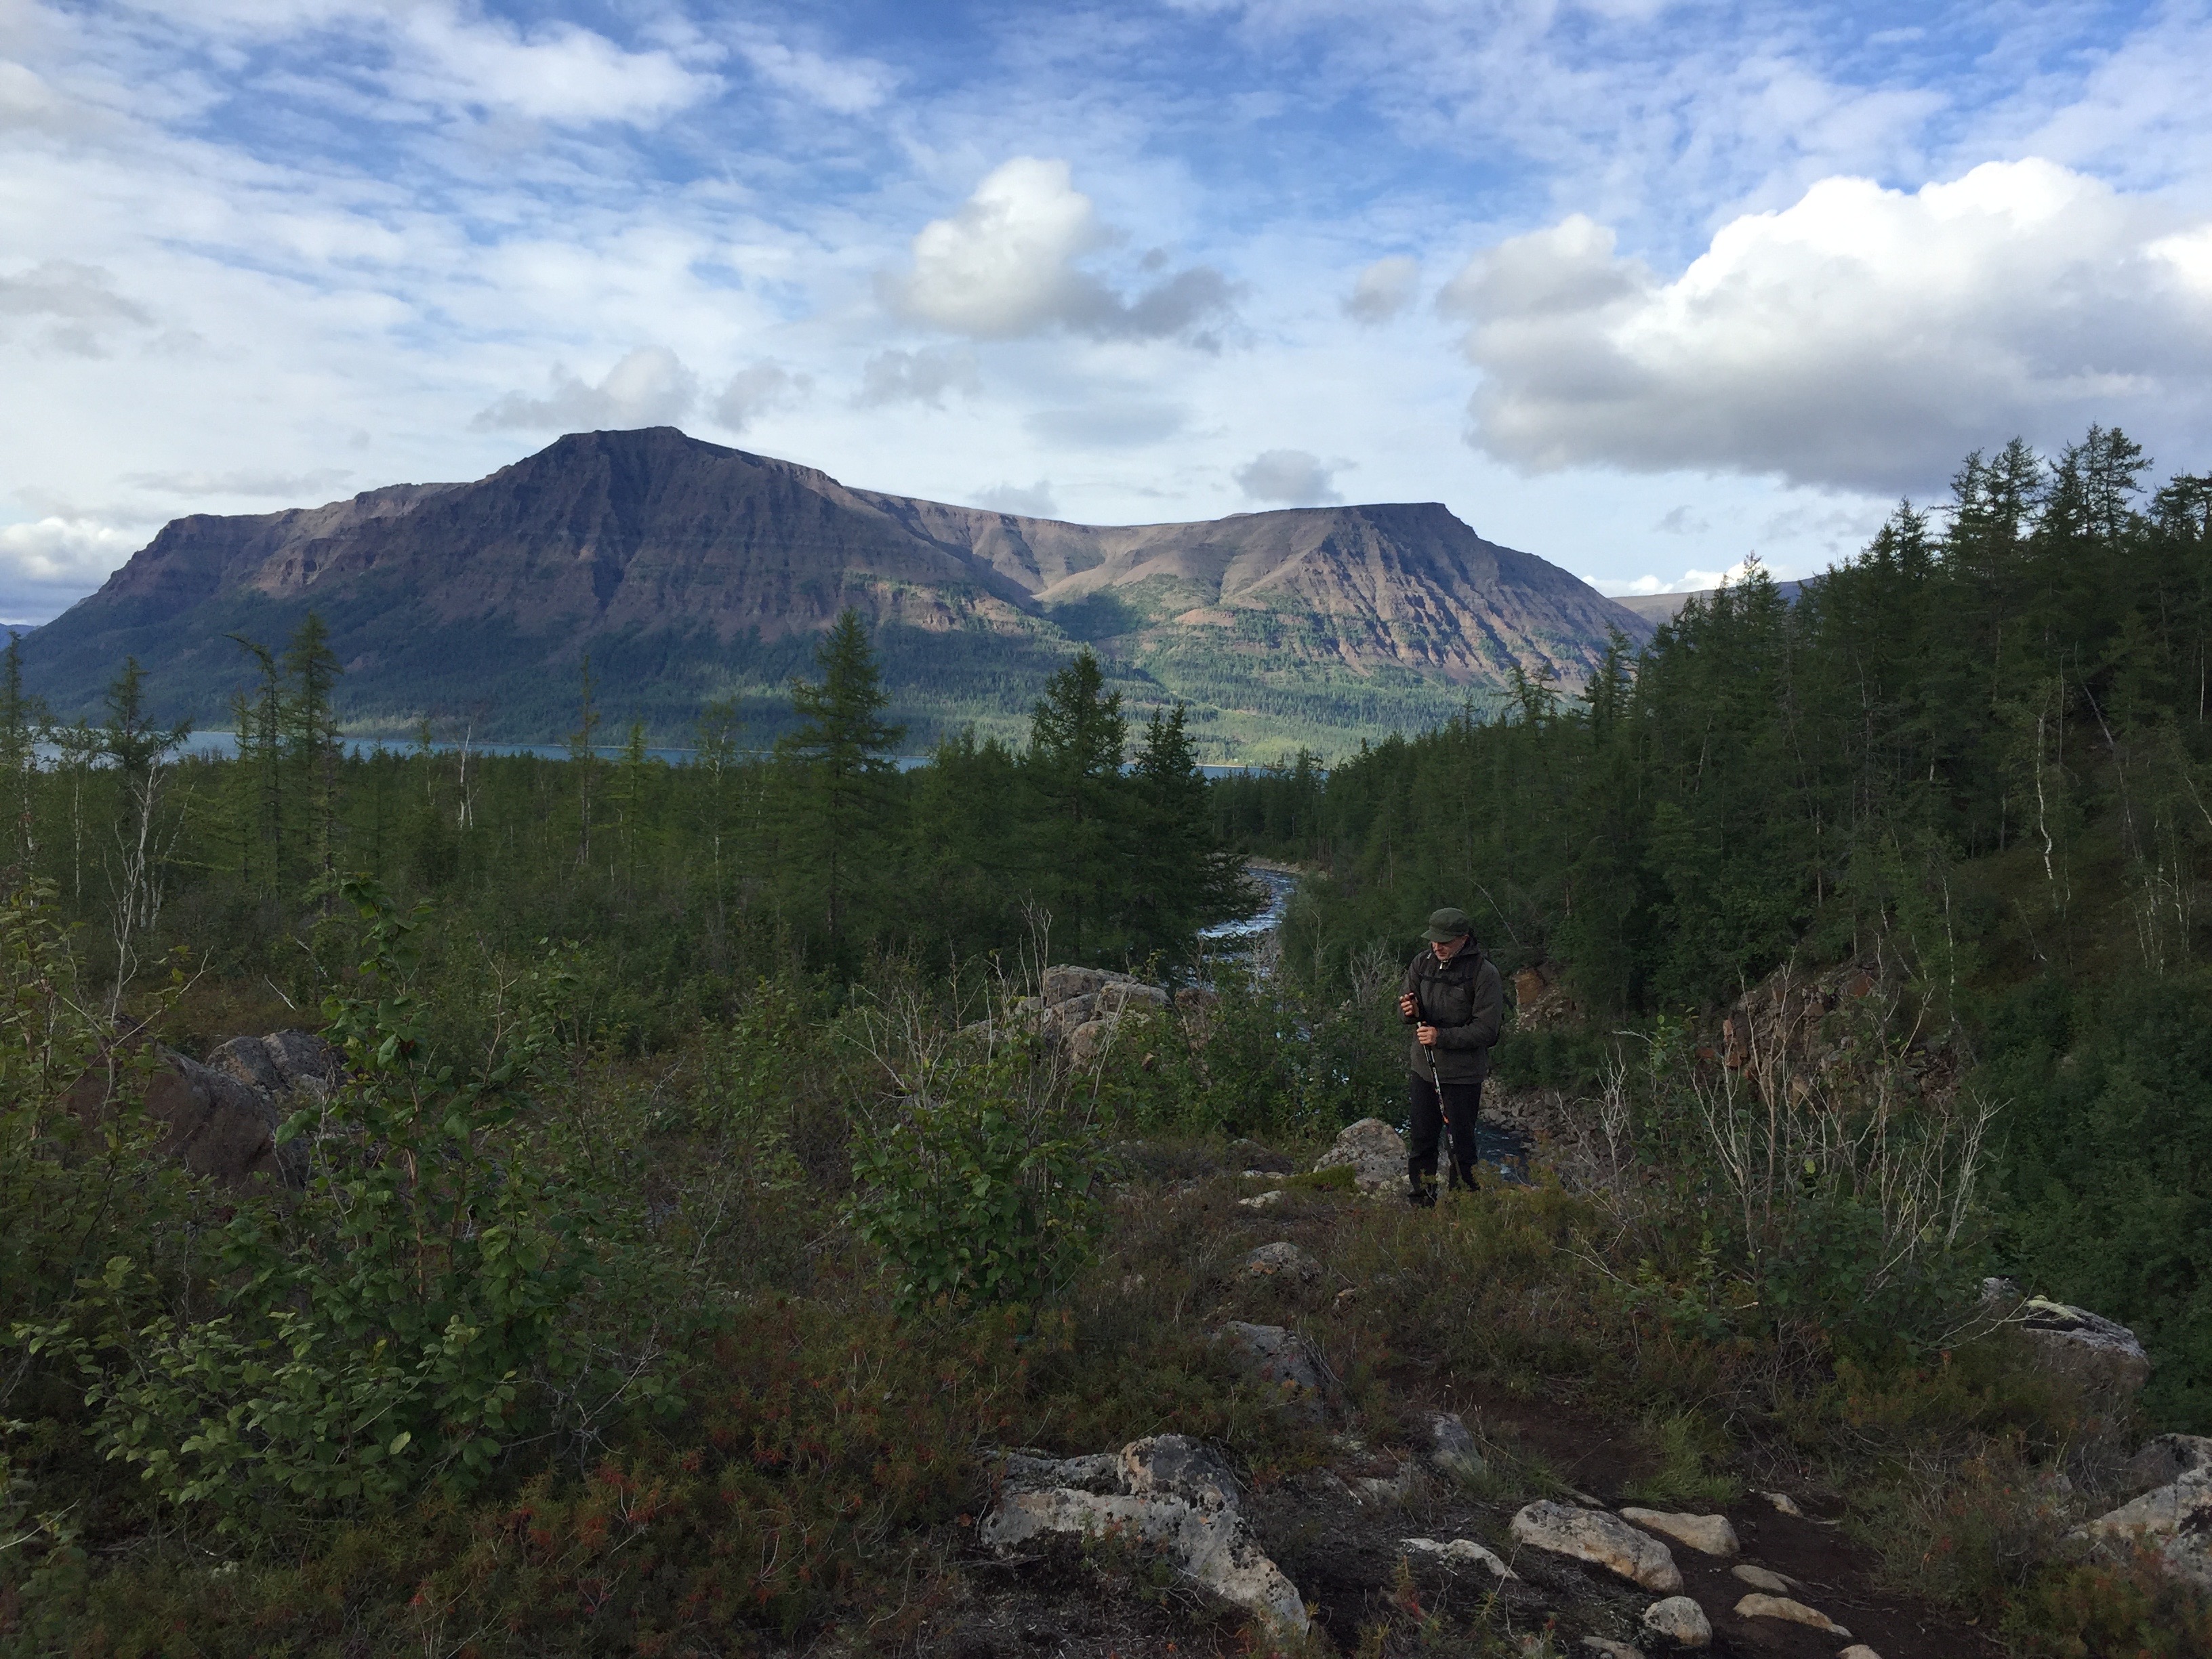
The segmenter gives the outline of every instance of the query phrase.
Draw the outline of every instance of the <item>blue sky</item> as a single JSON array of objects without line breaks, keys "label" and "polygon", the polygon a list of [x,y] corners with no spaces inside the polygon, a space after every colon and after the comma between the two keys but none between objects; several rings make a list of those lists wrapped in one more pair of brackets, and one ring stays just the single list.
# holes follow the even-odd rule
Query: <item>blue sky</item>
[{"label": "blue sky", "polygon": [[462,0],[212,0],[151,5],[0,2],[0,618],[40,621],[86,592],[171,517],[313,504],[386,483],[476,477],[575,428],[674,422],[703,438],[805,461],[857,485],[1103,523],[1182,519],[1328,500],[1442,500],[1486,536],[1545,556],[1614,592],[1701,585],[1754,551],[1786,575],[1851,554],[1899,493],[1936,498],[1965,450],[2021,434],[2051,447],[2102,419],[2144,440],[2165,471],[2211,469],[2212,18],[2203,5],[1384,4],[1339,0],[1123,0],[1113,5],[489,5]]}]

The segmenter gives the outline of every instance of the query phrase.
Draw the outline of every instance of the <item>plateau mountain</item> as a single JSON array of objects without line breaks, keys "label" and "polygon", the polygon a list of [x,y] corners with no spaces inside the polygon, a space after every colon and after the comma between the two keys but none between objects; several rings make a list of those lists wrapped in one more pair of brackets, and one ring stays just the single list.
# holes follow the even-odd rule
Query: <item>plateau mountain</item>
[{"label": "plateau mountain", "polygon": [[1267,758],[1301,742],[1328,752],[1493,701],[1515,672],[1577,686],[1602,656],[1609,629],[1646,639],[1653,624],[1540,558],[1489,543],[1436,502],[1260,511],[1206,522],[1100,527],[954,506],[850,488],[817,470],[656,429],[574,434],[474,483],[396,484],[316,508],[174,520],[96,592],[22,642],[27,684],[65,715],[92,712],[126,653],[139,659],[157,713],[213,722],[252,667],[232,634],[278,645],[311,608],[321,615],[345,672],[339,704],[349,731],[401,732],[424,717],[491,738],[547,741],[574,726],[586,654],[611,728],[639,719],[660,739],[680,742],[704,700],[736,694],[755,738],[773,735],[789,677],[807,672],[820,632],[848,606],[868,621],[911,746],[964,725],[1012,734],[1048,674],[1084,643],[1096,649],[1133,710],[1184,699],[1200,750],[1212,758]]}]

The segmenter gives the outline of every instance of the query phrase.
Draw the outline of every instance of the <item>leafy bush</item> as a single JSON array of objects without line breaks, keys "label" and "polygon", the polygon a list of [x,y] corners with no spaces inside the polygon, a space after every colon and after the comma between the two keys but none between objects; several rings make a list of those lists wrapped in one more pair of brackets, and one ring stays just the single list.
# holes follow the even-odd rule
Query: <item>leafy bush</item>
[{"label": "leafy bush", "polygon": [[852,1156],[856,1191],[847,1216],[858,1235],[899,1264],[896,1303],[905,1312],[942,1300],[955,1305],[1043,1302],[1061,1289],[1089,1259],[1100,1225],[1096,1149],[1076,1133],[1079,1126],[1051,1103],[1036,1102],[1019,1085],[1024,1066],[1014,1053],[1003,1048],[984,1059],[951,1063],[935,1072],[929,1092],[908,1097],[887,1132],[858,1138]]},{"label": "leafy bush", "polygon": [[594,1266],[590,1194],[562,1193],[552,1170],[534,1171],[510,1131],[548,1042],[562,982],[556,970],[534,987],[504,1058],[474,1078],[431,1062],[422,1030],[427,1010],[410,986],[424,914],[404,918],[374,884],[356,880],[343,889],[368,929],[355,993],[331,999],[325,1010],[346,1056],[346,1078],[328,1101],[307,1107],[284,1127],[287,1139],[315,1126],[312,1188],[304,1203],[264,1195],[240,1203],[222,1240],[223,1314],[204,1319],[164,1306],[138,1263],[118,1253],[57,1320],[24,1334],[31,1350],[69,1354],[81,1371],[106,1455],[131,1463],[168,1504],[210,1505],[225,1531],[266,1525],[295,1503],[314,1508],[394,1497],[433,1477],[453,1490],[474,1485],[531,1415],[527,1396],[562,1314]]}]

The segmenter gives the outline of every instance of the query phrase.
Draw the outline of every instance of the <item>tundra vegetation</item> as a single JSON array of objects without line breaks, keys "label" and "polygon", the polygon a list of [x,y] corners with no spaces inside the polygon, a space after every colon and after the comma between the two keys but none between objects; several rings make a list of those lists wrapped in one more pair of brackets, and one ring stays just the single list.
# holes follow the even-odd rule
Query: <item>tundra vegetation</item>
[{"label": "tundra vegetation", "polygon": [[[1005,1589],[974,1541],[1003,1447],[1085,1453],[1170,1429],[1212,1442],[1261,1498],[1331,1455],[1331,1431],[1398,1444],[1424,1408],[1491,1405],[1610,1426],[1636,1501],[1703,1509],[1774,1487],[1816,1499],[1903,1595],[2021,1655],[2185,1654],[2212,1648],[2212,1608],[2148,1561],[2084,1559],[2063,1542],[2146,1431],[2212,1429],[2212,1043],[2196,901],[2212,829],[2212,479],[2140,489],[2146,459],[2118,433],[2098,430],[2050,463],[2019,446],[1970,459],[1940,520],[1903,505],[1863,556],[1789,606],[1758,574],[1684,614],[1576,696],[1523,679],[1508,714],[1208,785],[1174,710],[1133,728],[1088,656],[1053,679],[1022,745],[956,738],[902,771],[867,638],[849,617],[828,635],[777,744],[752,750],[731,706],[704,708],[685,764],[657,761],[635,724],[611,744],[585,667],[570,759],[481,755],[428,723],[412,750],[351,753],[337,737],[343,672],[312,622],[285,646],[241,641],[234,757],[185,757],[121,665],[102,724],[46,724],[7,663],[0,716],[0,1650],[36,1654],[974,1652]],[[1389,995],[1422,916],[1458,902],[1531,1000],[1499,1049],[1501,1092],[1548,1103],[1552,1176],[1419,1214],[1303,1176],[1267,1212],[1237,1203],[1247,1159],[1307,1160],[1351,1121],[1397,1114],[1405,1056]],[[345,1064],[283,1127],[295,1182],[192,1176],[141,1108],[162,1053],[289,1027],[322,1030]],[[2158,1364],[2139,1401],[2115,1403],[2039,1366],[1979,1294],[1993,1272],[2134,1324]],[[1326,1612],[1306,1644],[1375,1653],[1540,1651],[1552,1639],[1489,1602],[1446,1613],[1401,1582]],[[1079,1064],[1021,1001],[1048,964],[1074,961],[1212,993],[1123,1023]],[[1083,1552],[1069,1581],[1174,1619],[1192,1649],[1281,1645],[1107,1545]],[[1337,1376],[1327,1423],[1288,1412],[1212,1334],[1262,1316],[1304,1328]],[[1250,910],[1245,853],[1307,866],[1268,972],[1208,945],[1202,930]],[[1568,1488],[1543,1449],[1497,1428],[1468,1490],[1502,1499]],[[1810,1044],[1778,1030],[1774,975],[1856,975]],[[1254,1280],[1240,1247],[1293,1236],[1325,1265],[1318,1280]]]}]

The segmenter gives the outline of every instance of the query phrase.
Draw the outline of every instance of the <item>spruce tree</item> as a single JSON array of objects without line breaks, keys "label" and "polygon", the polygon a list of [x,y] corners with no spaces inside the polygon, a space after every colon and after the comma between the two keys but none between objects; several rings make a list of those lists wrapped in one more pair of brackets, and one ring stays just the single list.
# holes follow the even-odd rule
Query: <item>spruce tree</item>
[{"label": "spruce tree", "polygon": [[1127,728],[1120,693],[1107,690],[1097,657],[1087,647],[1048,681],[1043,696],[1033,707],[1030,741],[1023,763],[1033,827],[1034,884],[1075,961],[1103,946],[1113,895],[1126,872],[1132,821],[1121,786]]},{"label": "spruce tree", "polygon": [[310,610],[288,643],[283,660],[291,690],[283,720],[283,744],[307,810],[307,834],[315,873],[311,890],[327,915],[334,903],[337,889],[337,845],[339,833],[337,773],[342,745],[334,708],[334,690],[343,668],[329,643],[328,629],[318,613]]},{"label": "spruce tree", "polygon": [[832,954],[841,966],[846,963],[848,897],[871,866],[871,853],[886,841],[890,784],[896,775],[895,750],[906,729],[881,718],[889,702],[865,627],[854,611],[842,611],[815,654],[822,681],[793,680],[791,690],[799,727],[779,743],[778,750],[793,784],[792,797],[803,860],[821,877],[823,911]]},{"label": "spruce tree", "polygon": [[276,653],[269,647],[237,633],[227,635],[252,656],[259,672],[258,692],[250,708],[241,693],[234,702],[239,759],[255,799],[250,818],[263,855],[260,861],[264,884],[272,890],[283,882],[287,798],[284,735],[287,710],[283,678]]},{"label": "spruce tree", "polygon": [[602,720],[595,702],[595,685],[588,653],[581,659],[579,726],[568,736],[568,746],[575,781],[579,804],[579,834],[576,860],[580,868],[589,866],[594,803],[593,787],[597,763],[595,732]]},{"label": "spruce tree", "polygon": [[0,654],[0,812],[8,821],[5,859],[27,874],[37,849],[34,810],[38,736],[47,722],[43,705],[23,691],[21,659],[21,635],[11,631],[4,653]]}]

